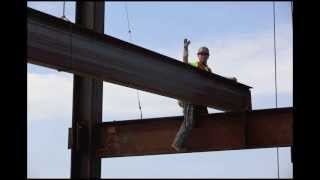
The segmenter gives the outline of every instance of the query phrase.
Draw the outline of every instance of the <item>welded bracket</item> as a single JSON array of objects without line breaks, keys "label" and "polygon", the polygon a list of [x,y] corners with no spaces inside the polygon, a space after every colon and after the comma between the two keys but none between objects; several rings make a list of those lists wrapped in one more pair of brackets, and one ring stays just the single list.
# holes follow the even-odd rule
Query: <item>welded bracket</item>
[{"label": "welded bracket", "polygon": [[[81,143],[80,142],[83,126],[78,123],[76,125],[77,130],[76,128],[76,134],[75,132],[76,137],[74,137],[73,128],[68,128],[68,149],[73,149],[77,151],[79,151]],[[75,142],[73,141],[74,139],[75,141]]]}]

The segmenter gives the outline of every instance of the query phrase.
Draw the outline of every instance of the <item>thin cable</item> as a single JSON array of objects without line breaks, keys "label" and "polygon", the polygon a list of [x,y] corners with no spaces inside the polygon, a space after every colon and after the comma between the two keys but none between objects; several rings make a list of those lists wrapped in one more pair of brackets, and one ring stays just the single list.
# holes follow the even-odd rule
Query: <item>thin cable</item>
[{"label": "thin cable", "polygon": [[[125,9],[127,21],[127,23],[129,38],[130,42],[132,42],[132,36],[131,25],[130,23],[128,9],[126,1],[125,3]],[[137,92],[138,105],[140,113],[140,118],[142,121],[143,116],[142,115],[142,111],[140,97],[139,90],[135,91]]]},{"label": "thin cable", "polygon": [[63,1],[63,18],[65,15],[65,1]]},{"label": "thin cable", "polygon": [[293,0],[291,2],[291,13],[293,16]]},{"label": "thin cable", "polygon": [[138,105],[139,106],[140,114],[140,118],[142,121],[142,109],[141,108],[140,97],[138,89],[137,91]]},{"label": "thin cable", "polygon": [[73,32],[72,25],[70,22],[70,32],[71,30],[70,35],[70,52],[71,64],[71,68],[73,71],[73,63],[74,65],[73,60],[73,40],[72,42],[73,38]]},{"label": "thin cable", "polygon": [[[275,24],[276,26],[275,19],[276,15],[275,14],[275,1],[273,1],[273,28],[274,44],[274,61],[275,77],[274,75],[275,79],[275,104],[276,108],[278,108],[277,95],[277,65],[276,67],[277,63],[277,59],[276,56],[277,58],[276,41],[276,31]],[[279,169],[279,149],[277,146],[277,171],[278,179],[280,178]]]},{"label": "thin cable", "polygon": [[70,45],[70,51],[69,49],[70,53],[71,71],[73,71],[73,63],[74,65],[73,60],[73,28],[72,23],[69,23],[69,30],[70,30],[69,34],[70,42],[69,41]]},{"label": "thin cable", "polygon": [[293,30],[293,0],[291,2],[291,14],[292,28],[292,32]]},{"label": "thin cable", "polygon": [[[292,30],[292,39],[293,37],[293,0],[291,2],[291,16]],[[293,163],[292,156],[292,146],[290,147],[291,151],[291,158],[290,156],[291,160],[291,163]],[[293,51],[292,53],[292,58],[293,56]]]},{"label": "thin cable", "polygon": [[[72,24],[70,24],[69,31],[70,29],[69,34],[70,32],[69,36],[70,40],[70,45],[69,43],[70,47],[70,53],[69,51],[71,58],[71,70],[73,66],[72,59]],[[71,22],[65,15],[65,1],[63,1],[63,9],[61,19],[67,21],[67,22]],[[62,69],[56,69],[59,71],[63,71],[67,69],[64,68],[60,68]]]},{"label": "thin cable", "polygon": [[274,34],[273,32],[274,38],[274,61],[275,77],[274,75],[275,79],[275,104],[276,108],[278,107],[277,96],[277,51],[276,42],[277,44],[276,39],[276,29],[275,24],[276,26],[275,19],[275,3],[273,0],[273,28]]},{"label": "thin cable", "polygon": [[129,18],[128,7],[127,9],[127,4],[125,1],[125,9],[127,21],[128,32],[130,41],[132,41],[131,31],[132,33],[131,29],[131,26]]},{"label": "thin cable", "polygon": [[61,18],[62,19],[66,21],[70,21],[69,22],[71,21],[65,16],[65,7],[66,3],[67,2],[63,1],[63,10]]}]

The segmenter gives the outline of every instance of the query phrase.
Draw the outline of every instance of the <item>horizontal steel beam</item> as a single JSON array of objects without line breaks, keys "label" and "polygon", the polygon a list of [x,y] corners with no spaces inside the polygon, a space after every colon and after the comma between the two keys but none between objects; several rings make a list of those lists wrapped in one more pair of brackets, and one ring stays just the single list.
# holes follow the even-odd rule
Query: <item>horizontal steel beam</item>
[{"label": "horizontal steel beam", "polygon": [[198,69],[174,59],[101,33],[96,32],[38,11],[28,8],[27,23],[27,62],[40,65],[76,74],[95,78],[121,85],[146,91],[157,94],[198,104],[207,105],[213,108],[226,111],[233,111],[251,109],[251,102],[250,87],[215,74],[206,72]]},{"label": "horizontal steel beam", "polygon": [[[187,142],[190,149],[188,152],[197,152],[210,151],[229,150],[259,148],[283,147],[292,145],[292,129],[293,107],[285,108],[256,110],[249,112],[238,112],[218,113],[202,116],[198,122],[198,126],[192,130]],[[100,143],[97,150],[97,156],[106,158],[109,157],[134,156],[164,154],[169,154],[176,153],[170,146],[180,126],[183,116],[169,117],[139,120],[133,120],[110,122],[105,122],[99,127],[100,135]]]}]

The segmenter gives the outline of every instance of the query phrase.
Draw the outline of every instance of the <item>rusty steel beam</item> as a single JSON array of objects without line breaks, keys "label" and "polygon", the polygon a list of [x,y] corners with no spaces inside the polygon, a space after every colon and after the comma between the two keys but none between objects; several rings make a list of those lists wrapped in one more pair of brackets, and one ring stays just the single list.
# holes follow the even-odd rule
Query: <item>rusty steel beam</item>
[{"label": "rusty steel beam", "polygon": [[225,111],[239,111],[251,109],[251,100],[250,87],[215,74],[200,70],[177,60],[115,38],[104,34],[95,32],[81,26],[71,23],[41,12],[28,8],[27,23],[28,36],[27,39],[27,58],[28,62],[77,74],[100,79],[109,82],[173,98],[191,102],[195,104],[207,105],[213,108]]},{"label": "rusty steel beam", "polygon": [[[268,109],[243,112],[238,112],[218,113],[202,116],[198,122],[198,127],[193,129],[187,141],[189,152],[201,152],[208,151],[231,150],[258,148],[281,147],[292,145],[292,107],[288,108]],[[169,117],[138,120],[133,120],[110,122],[104,122],[99,129],[100,133],[100,143],[97,149],[97,155],[103,158],[111,157],[132,156],[167,154],[177,153],[170,146],[177,132],[183,118],[181,115],[176,117]]]},{"label": "rusty steel beam", "polygon": [[[99,137],[95,129],[102,121],[102,112],[103,90],[103,81],[99,79],[74,74],[73,87],[73,106],[72,127],[71,163],[71,178],[92,179],[96,179],[101,177],[101,158],[97,157],[95,151],[96,151],[96,147]],[[76,23],[94,31],[104,34],[105,2],[94,2],[80,1],[76,3]]]}]

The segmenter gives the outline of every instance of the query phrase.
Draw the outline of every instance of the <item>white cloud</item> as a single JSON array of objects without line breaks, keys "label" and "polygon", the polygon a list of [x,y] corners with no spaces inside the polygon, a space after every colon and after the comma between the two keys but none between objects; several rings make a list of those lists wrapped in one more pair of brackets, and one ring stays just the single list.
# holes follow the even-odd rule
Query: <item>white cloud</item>
[{"label": "white cloud", "polygon": [[[137,90],[109,83],[104,83],[104,92],[103,96],[104,102],[103,107],[104,121],[116,120],[137,119],[141,118],[140,117],[140,112],[138,106]],[[168,116],[173,116],[182,115],[182,109],[177,105],[177,101],[174,99],[150,93],[142,91],[139,91],[143,116],[143,118],[161,117]]]},{"label": "white cloud", "polygon": [[57,121],[68,118],[71,120],[72,114],[72,95],[73,83],[72,74],[65,73],[59,72],[61,73],[39,74],[35,74],[28,72],[27,77],[27,110],[28,114],[27,116],[28,120],[41,120],[39,121],[48,120],[53,120]]},{"label": "white cloud", "polygon": [[[237,77],[239,82],[253,87],[251,90],[253,98],[252,99],[254,102],[255,96],[271,94],[275,93],[274,86],[274,71],[273,36],[273,30],[266,30],[266,31],[253,34],[232,34],[227,37],[213,39],[209,37],[210,38],[196,40],[192,40],[189,52],[189,60],[195,59],[197,48],[204,45],[209,47],[212,55],[208,62],[209,66],[213,69],[214,73],[227,77]],[[280,24],[276,26],[277,48],[277,79],[278,93],[287,93],[292,94],[292,84],[293,80],[292,67],[292,39],[291,24]],[[179,46],[175,51],[162,49],[161,52],[170,57],[181,60],[182,50]]]},{"label": "white cloud", "polygon": [[[28,120],[34,121],[53,120],[71,120],[72,116],[73,77],[72,74],[61,72],[46,74],[37,74],[28,72],[27,81],[27,100]],[[103,120],[106,121],[117,120],[136,119],[140,118],[140,112],[138,108],[137,91],[134,89],[104,82],[103,97]],[[143,114],[143,118],[182,115],[181,108],[177,106],[176,100],[162,96],[140,91],[140,96]],[[36,66],[33,68],[41,68]]]},{"label": "white cloud", "polygon": [[[217,73],[226,76],[234,76],[238,77],[239,81],[253,87],[252,92],[259,94],[268,94],[274,92],[274,66],[273,43],[273,33],[269,31],[265,32],[252,35],[247,35],[231,38],[220,45],[218,44],[215,51],[213,52],[215,57],[211,64],[215,69]],[[282,33],[278,33],[278,39],[277,57],[278,83],[280,92],[284,93],[288,92],[292,92],[292,57],[291,53],[292,51],[290,42],[284,43],[287,39],[286,35]],[[286,26],[280,26],[280,28],[289,28]]]}]

